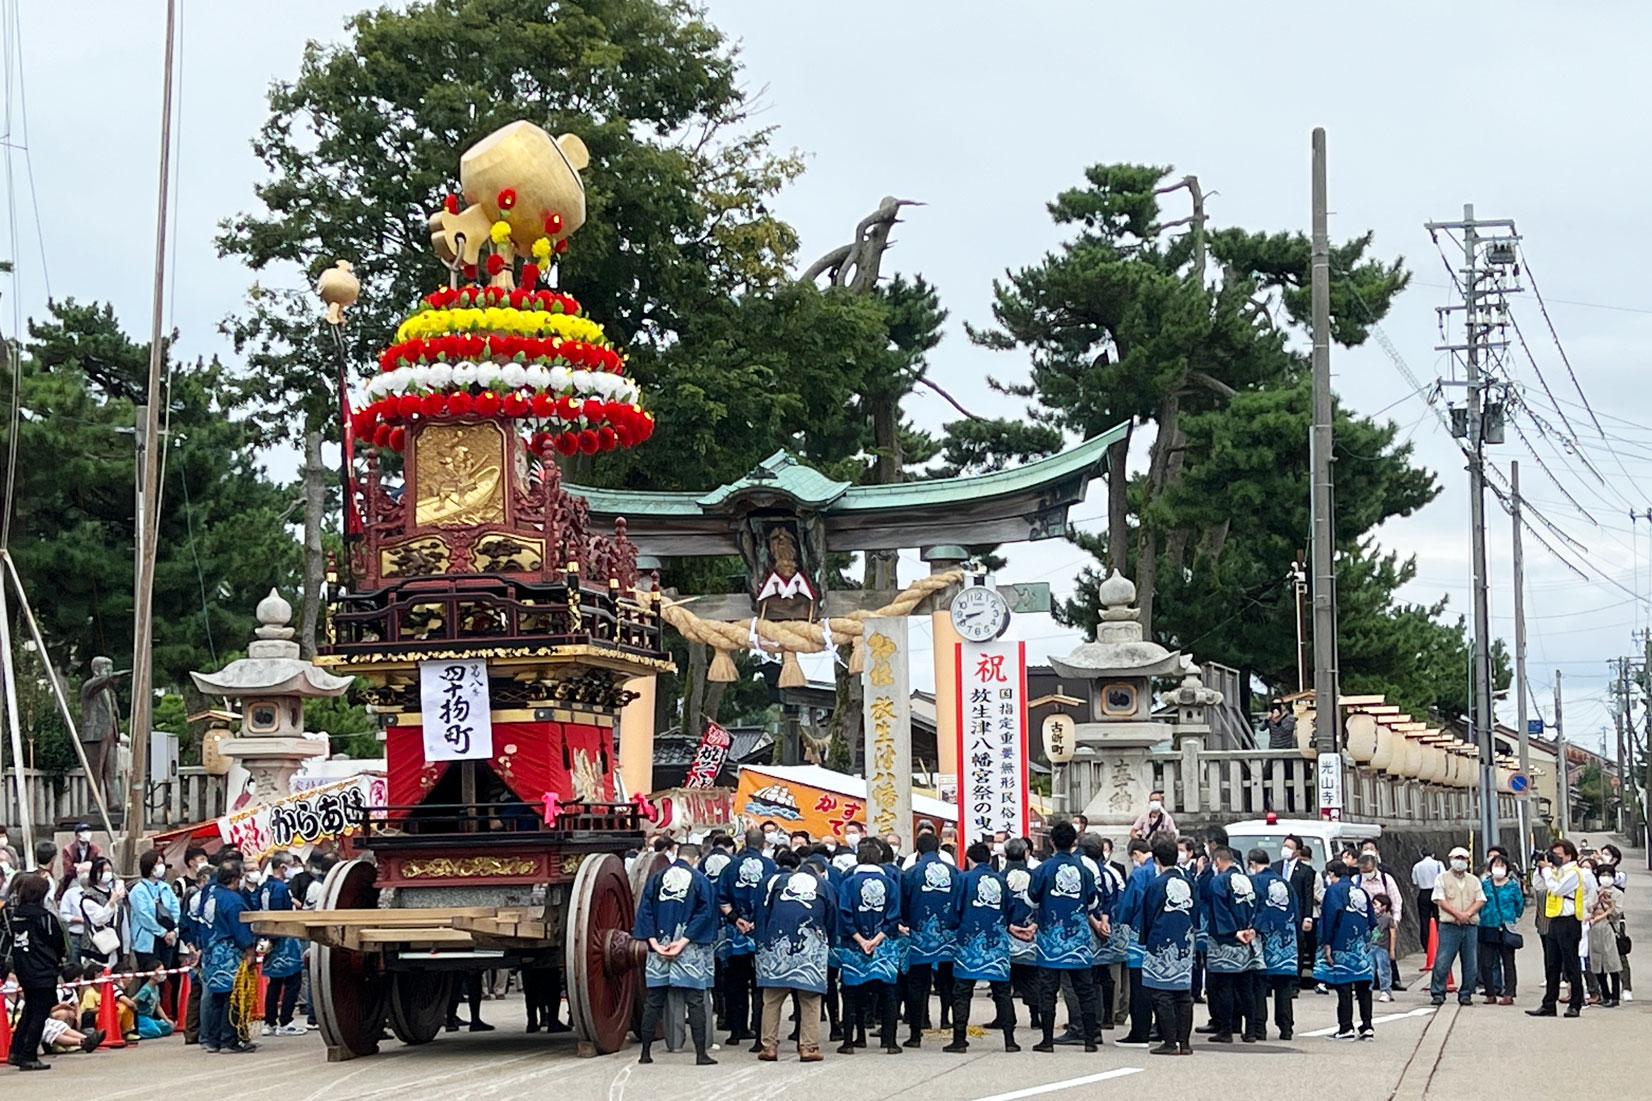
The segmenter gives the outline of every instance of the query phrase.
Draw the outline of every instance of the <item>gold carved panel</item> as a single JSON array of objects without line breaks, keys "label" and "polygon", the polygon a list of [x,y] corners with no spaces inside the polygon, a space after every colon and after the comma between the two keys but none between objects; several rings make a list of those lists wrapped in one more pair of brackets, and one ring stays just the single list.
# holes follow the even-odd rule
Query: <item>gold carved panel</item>
[{"label": "gold carved panel", "polygon": [[414,512],[414,524],[459,527],[505,523],[505,437],[500,426],[491,422],[447,425],[432,424],[422,427],[414,442],[416,498]]},{"label": "gold carved panel", "polygon": [[544,560],[544,540],[504,534],[490,534],[478,540],[474,548],[475,569],[480,572],[537,572],[542,568]]},{"label": "gold carved panel", "polygon": [[380,575],[386,578],[427,576],[443,574],[447,571],[450,553],[441,538],[429,536],[411,540],[397,545],[381,549]]},{"label": "gold carved panel", "polygon": [[430,878],[460,878],[494,876],[520,876],[533,874],[539,866],[534,858],[490,857],[475,857],[453,858],[442,857],[406,861],[402,866],[401,873],[405,879]]}]

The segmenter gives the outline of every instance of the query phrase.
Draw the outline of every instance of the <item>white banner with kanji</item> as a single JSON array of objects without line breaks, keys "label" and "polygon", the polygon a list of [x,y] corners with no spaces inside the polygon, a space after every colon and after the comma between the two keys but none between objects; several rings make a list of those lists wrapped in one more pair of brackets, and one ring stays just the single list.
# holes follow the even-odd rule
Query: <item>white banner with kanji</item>
[{"label": "white banner with kanji", "polygon": [[424,757],[427,762],[461,760],[486,760],[493,756],[490,702],[486,661],[481,660],[423,661],[419,665]]},{"label": "white banner with kanji", "polygon": [[994,833],[1002,830],[1012,838],[1027,835],[1029,818],[1026,669],[1024,642],[997,640],[980,644],[964,642],[957,645],[957,730],[959,851],[977,840],[991,840]]}]

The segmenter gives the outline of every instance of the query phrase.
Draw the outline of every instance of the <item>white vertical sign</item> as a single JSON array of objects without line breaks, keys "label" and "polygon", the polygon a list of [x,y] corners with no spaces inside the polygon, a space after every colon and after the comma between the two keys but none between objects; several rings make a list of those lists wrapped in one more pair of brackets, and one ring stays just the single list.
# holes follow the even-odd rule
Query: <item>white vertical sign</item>
[{"label": "white vertical sign", "polygon": [[487,668],[484,660],[420,662],[420,687],[424,756],[426,761],[481,760],[493,757],[493,746]]},{"label": "white vertical sign", "polygon": [[906,617],[869,618],[864,623],[863,717],[867,790],[866,821],[870,831],[879,837],[893,832],[900,837],[903,851],[910,851],[913,839],[910,694]]},{"label": "white vertical sign", "polygon": [[1339,753],[1319,753],[1317,763],[1317,792],[1321,819],[1336,821],[1341,821],[1344,796],[1343,786],[1342,760]]},{"label": "white vertical sign", "polygon": [[1025,655],[1022,642],[997,640],[979,644],[961,642],[957,648],[959,800],[959,849],[963,849],[976,840],[989,840],[997,830],[1016,838],[1028,834],[1028,762]]}]

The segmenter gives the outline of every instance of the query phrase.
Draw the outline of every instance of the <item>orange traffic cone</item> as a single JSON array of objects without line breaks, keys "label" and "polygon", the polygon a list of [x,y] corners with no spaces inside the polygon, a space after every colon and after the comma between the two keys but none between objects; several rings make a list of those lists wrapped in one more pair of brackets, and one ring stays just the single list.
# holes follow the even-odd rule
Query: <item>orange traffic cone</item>
[{"label": "orange traffic cone", "polygon": [[9,1009],[4,991],[0,991],[0,1059],[9,1058],[12,1041],[12,1034]]},{"label": "orange traffic cone", "polygon": [[253,965],[257,979],[257,1006],[261,1007],[267,1004],[266,1000],[268,981],[262,970],[262,961],[260,960]]},{"label": "orange traffic cone", "polygon": [[110,970],[106,968],[99,983],[100,990],[97,1029],[104,1034],[98,1050],[124,1048],[127,1044],[121,1026],[117,994]]},{"label": "orange traffic cone", "polygon": [[186,1019],[191,991],[191,971],[187,967],[179,972],[176,987],[176,994],[173,1018],[181,1032],[182,1022]]},{"label": "orange traffic cone", "polygon": [[1425,963],[1419,970],[1426,973],[1432,971],[1437,949],[1437,930],[1435,921],[1430,920],[1421,932],[1421,937],[1426,949]]},{"label": "orange traffic cone", "polygon": [[[1438,949],[1438,924],[1431,922],[1430,926],[1427,953],[1427,966],[1424,970],[1432,972]],[[1446,988],[1447,993],[1456,991],[1457,987],[1452,972],[1448,969]]]}]

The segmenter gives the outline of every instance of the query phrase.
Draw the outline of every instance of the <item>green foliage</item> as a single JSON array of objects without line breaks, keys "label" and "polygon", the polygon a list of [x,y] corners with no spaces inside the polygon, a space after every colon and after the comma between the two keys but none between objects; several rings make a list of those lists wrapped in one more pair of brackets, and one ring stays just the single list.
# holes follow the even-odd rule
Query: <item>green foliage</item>
[{"label": "green foliage", "polygon": [[349,694],[342,697],[307,700],[305,704],[304,729],[329,734],[331,754],[343,754],[352,759],[381,759],[385,753],[383,743],[378,739],[379,725],[362,705],[350,702],[350,696],[366,684],[358,679]]},{"label": "green foliage", "polygon": [[[1130,540],[1121,556],[1133,565],[1156,639],[1238,667],[1274,688],[1295,688],[1297,656],[1294,592],[1286,575],[1308,544],[1310,386],[1305,348],[1310,309],[1310,247],[1305,235],[1210,227],[1194,218],[1163,219],[1163,197],[1188,188],[1159,166],[1099,165],[1086,170],[1084,186],[1061,193],[1049,207],[1053,220],[1072,234],[1056,251],[994,284],[993,327],[970,332],[985,347],[1026,352],[1032,361],[1029,383],[999,389],[1037,402],[1033,420],[1090,437],[1120,422],[1155,425],[1156,439],[1145,476],[1110,480],[1109,494],[1124,494],[1130,523],[1123,532],[1072,532],[1072,541],[1104,560],[1112,537]],[[1341,672],[1348,689],[1379,691],[1416,713],[1460,714],[1467,700],[1463,623],[1447,621],[1445,601],[1429,606],[1401,603],[1394,593],[1415,574],[1413,562],[1378,550],[1368,534],[1386,519],[1414,513],[1439,492],[1432,474],[1417,468],[1394,426],[1338,412],[1335,430]],[[1332,337],[1346,347],[1361,343],[1409,278],[1401,262],[1369,259],[1370,233],[1332,246]],[[979,464],[996,456],[1023,457],[1038,444],[1024,427],[974,424],[952,434],[959,458]],[[1098,611],[1095,590],[1106,570],[1086,569],[1063,617],[1093,633]]]},{"label": "green foliage", "polygon": [[[110,306],[66,301],[51,304],[48,320],[30,323],[30,340],[23,350],[22,405],[12,548],[54,661],[74,693],[95,654],[111,655],[120,669],[129,666],[133,642],[134,395],[142,395],[148,372],[148,347],[124,334]],[[154,591],[154,682],[157,689],[189,689],[188,671],[216,668],[223,652],[251,637],[253,608],[271,586],[291,586],[297,561],[297,546],[284,526],[288,497],[266,479],[254,456],[254,435],[226,398],[227,374],[217,361],[172,364],[168,430]]]}]

